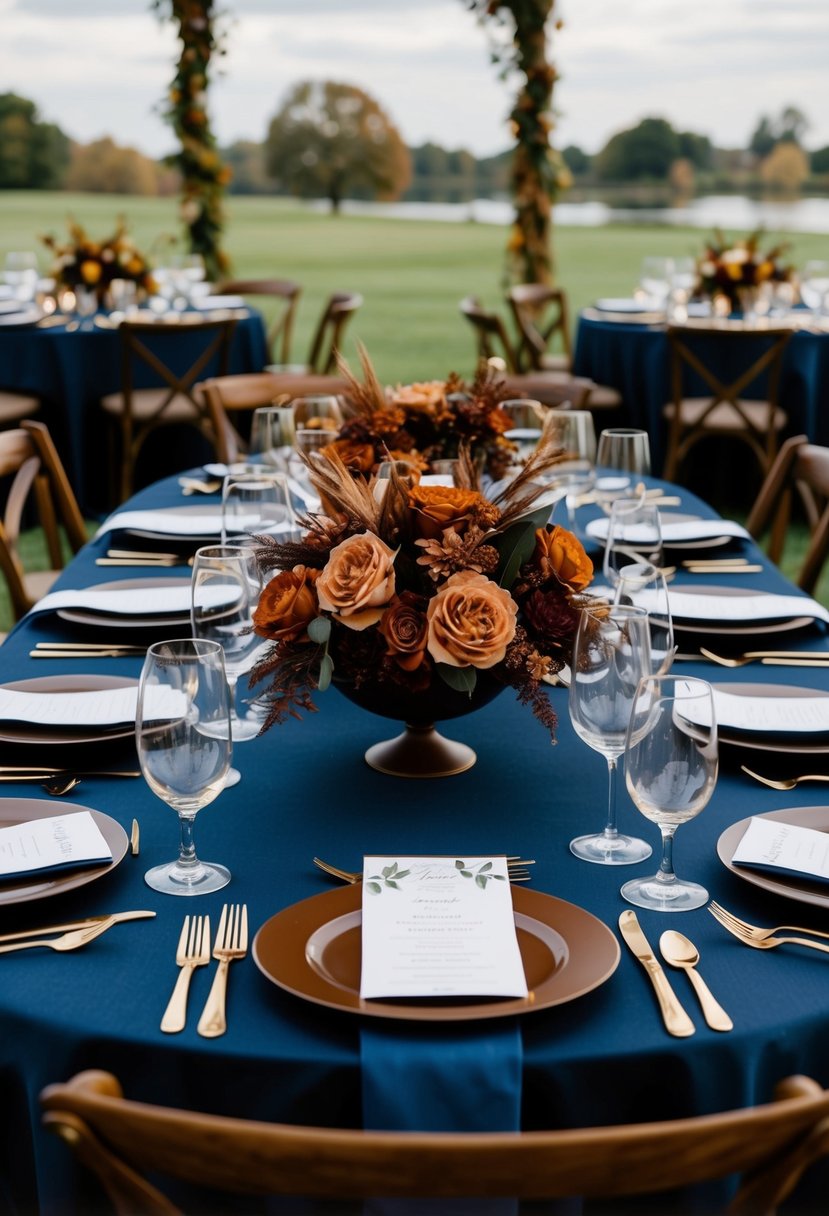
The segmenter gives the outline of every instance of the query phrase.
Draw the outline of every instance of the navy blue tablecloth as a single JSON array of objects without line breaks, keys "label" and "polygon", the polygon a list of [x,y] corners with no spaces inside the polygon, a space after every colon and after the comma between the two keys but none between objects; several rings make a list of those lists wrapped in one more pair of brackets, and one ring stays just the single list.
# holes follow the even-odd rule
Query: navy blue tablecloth
[{"label": "navy blue tablecloth", "polygon": [[[648,430],[650,436],[654,469],[662,469],[668,430],[661,410],[670,397],[668,345],[664,325],[642,325],[632,321],[601,319],[582,315],[579,319],[573,361],[574,373],[616,388],[623,397],[624,424]],[[815,333],[802,330],[794,333],[785,351],[778,396],[780,406],[789,414],[789,434],[806,433],[814,443],[829,444],[829,333]]]},{"label": "navy blue tablecloth", "polygon": [[[319,711],[234,749],[243,780],[197,816],[196,839],[200,855],[229,865],[234,879],[225,891],[190,902],[153,893],[142,881],[145,869],[176,854],[176,816],[139,780],[86,779],[66,802],[99,808],[128,828],[134,815],[141,822],[141,855],[125,859],[108,877],[46,901],[0,907],[0,932],[98,912],[130,908],[154,909],[157,919],[118,926],[92,946],[71,956],[32,951],[0,958],[0,1168],[23,1211],[37,1190],[44,1214],[84,1211],[79,1180],[66,1181],[67,1152],[40,1129],[37,1096],[42,1086],[85,1068],[112,1069],[133,1098],[256,1118],[361,1126],[360,1017],[312,1005],[277,988],[248,960],[230,968],[227,1035],[212,1041],[199,1038],[195,1023],[211,982],[207,967],[195,972],[187,1029],[177,1037],[160,1034],[159,1022],[176,977],[174,954],[184,912],[209,912],[215,925],[224,900],[247,902],[253,932],[278,910],[331,887],[310,860],[316,854],[356,870],[364,853],[509,853],[537,859],[531,886],[584,907],[616,931],[622,880],[656,866],[615,868],[588,865],[569,854],[569,839],[605,821],[606,761],[576,738],[568,719],[566,691],[554,687],[549,694],[560,719],[556,747],[508,689],[487,707],[445,725],[444,732],[475,747],[479,761],[469,772],[443,780],[405,781],[376,773],[362,759],[367,746],[396,732],[395,724],[360,710],[333,689],[317,698]],[[523,1052],[522,1127],[561,1127],[692,1115],[768,1100],[778,1079],[801,1071],[829,1084],[829,962],[819,954],[789,949],[766,953],[740,946],[703,909],[677,917],[640,911],[640,922],[654,947],[664,927],[681,927],[701,949],[703,975],[736,1024],[730,1035],[707,1029],[685,976],[673,972],[670,979],[698,1028],[692,1039],[674,1040],[665,1032],[646,975],[624,947],[619,968],[605,984],[576,1001],[520,1018]],[[720,780],[709,807],[677,833],[676,870],[706,884],[713,898],[757,923],[791,922],[827,927],[827,911],[769,895],[731,875],[716,858],[716,841],[726,826],[752,813],[820,802],[814,786],[778,794],[751,781],[724,747]],[[52,615],[22,621],[0,649],[2,680],[95,670],[137,676],[141,660],[48,663],[28,657],[34,641],[63,639],[73,628]],[[817,669],[751,668],[731,672],[701,661],[683,663],[683,670],[725,683],[757,680],[829,689],[829,673]],[[107,542],[90,544],[61,577],[64,587],[147,575],[147,570],[102,570],[93,563]],[[135,763],[129,742],[71,750],[70,764]],[[650,838],[658,855],[658,834],[620,790],[620,825]],[[141,494],[135,505],[182,503],[177,485],[171,480]],[[767,566],[739,584],[790,592],[784,578]],[[804,649],[828,646],[823,626],[791,637]],[[21,763],[22,748],[0,745],[0,763]],[[4,795],[32,798],[39,788],[10,784]],[[705,504],[686,494],[687,507],[711,515]],[[769,753],[763,764],[770,771],[784,760]]]},{"label": "navy blue tablecloth", "polygon": [[[0,328],[0,388],[37,396],[43,400],[43,417],[50,428],[74,490],[83,508],[92,513],[106,508],[109,477],[102,472],[107,455],[104,420],[99,403],[102,396],[119,390],[121,383],[121,343],[117,329],[97,325],[93,318],[86,318],[78,329],[56,326],[42,328],[35,326]],[[265,326],[260,314],[251,310],[236,326],[231,347],[229,373],[261,371],[267,359]],[[182,338],[174,367],[181,372],[192,363],[199,350]],[[184,447],[177,467],[205,457]],[[151,387],[155,383],[145,378],[136,382],[136,387]],[[159,467],[156,478],[176,466]],[[218,369],[205,368],[203,379]]]}]

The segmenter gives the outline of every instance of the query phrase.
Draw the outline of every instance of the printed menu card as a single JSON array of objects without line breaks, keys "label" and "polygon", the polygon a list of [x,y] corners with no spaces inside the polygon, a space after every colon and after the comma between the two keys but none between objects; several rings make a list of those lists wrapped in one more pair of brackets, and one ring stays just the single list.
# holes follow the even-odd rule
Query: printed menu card
[{"label": "printed menu card", "polygon": [[100,864],[112,861],[112,853],[92,815],[86,810],[24,822],[0,829],[0,878],[12,878],[43,871]]},{"label": "printed menu card", "polygon": [[802,876],[829,882],[829,835],[824,832],[762,817],[752,817],[748,827],[732,857],[732,864]]},{"label": "printed menu card", "polygon": [[365,856],[363,873],[361,998],[387,997],[482,996],[527,997],[528,991],[516,935],[506,857],[471,857],[377,856]]}]

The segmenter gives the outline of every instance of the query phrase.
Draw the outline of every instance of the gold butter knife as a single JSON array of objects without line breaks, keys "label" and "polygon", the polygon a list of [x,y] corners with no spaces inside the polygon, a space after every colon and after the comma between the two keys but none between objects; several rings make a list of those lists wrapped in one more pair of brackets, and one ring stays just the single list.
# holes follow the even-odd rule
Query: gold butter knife
[{"label": "gold butter knife", "polygon": [[0,942],[10,942],[53,933],[60,933],[85,929],[105,921],[115,923],[140,919],[155,918],[157,912],[146,910],[138,910],[112,914],[104,914],[90,917],[75,921],[56,924],[29,930],[0,935]]},{"label": "gold butter knife", "polygon": [[695,1033],[695,1027],[673,991],[661,965],[656,958],[640,926],[635,912],[627,910],[620,915],[619,928],[622,936],[633,953],[643,966],[654,988],[666,1028],[673,1036],[686,1037]]}]

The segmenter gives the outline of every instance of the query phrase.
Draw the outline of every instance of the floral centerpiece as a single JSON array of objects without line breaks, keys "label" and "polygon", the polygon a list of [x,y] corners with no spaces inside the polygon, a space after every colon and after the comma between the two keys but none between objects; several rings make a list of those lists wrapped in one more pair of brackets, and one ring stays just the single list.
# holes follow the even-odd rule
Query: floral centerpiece
[{"label": "floral centerpiece", "polygon": [[536,503],[544,488],[532,479],[560,457],[550,441],[544,443],[496,501],[488,501],[477,488],[475,470],[466,446],[460,448],[458,486],[421,485],[416,472],[404,477],[393,469],[389,480],[355,478],[336,451],[309,460],[309,474],[329,513],[307,517],[305,535],[297,543],[262,539],[260,563],[269,576],[254,616],[254,629],[273,644],[252,674],[253,683],[268,680],[266,727],[315,708],[312,697],[334,681],[347,696],[384,715],[427,724],[467,711],[509,685],[554,737],[556,717],[543,684],[568,662],[580,612],[579,596],[592,580],[593,566],[578,539],[565,529],[546,525],[551,506]]},{"label": "floral centerpiece", "polygon": [[508,414],[497,407],[511,395],[499,374],[483,362],[471,384],[452,372],[445,380],[435,380],[385,387],[380,384],[364,346],[359,347],[364,380],[358,380],[344,361],[339,359],[340,372],[348,382],[347,402],[351,412],[330,447],[355,474],[371,475],[384,460],[405,460],[425,472],[440,459],[456,460],[461,446],[465,444],[479,462],[487,466],[494,479],[501,475],[515,453],[515,445],[504,435],[512,424]]},{"label": "floral centerpiece", "polygon": [[697,293],[708,298],[722,297],[727,300],[732,310],[743,310],[746,295],[756,294],[756,290],[765,283],[791,281],[793,274],[793,268],[780,261],[787,245],[778,245],[764,252],[759,247],[761,233],[756,231],[744,239],[729,243],[720,230],[716,229],[697,265],[698,277]]},{"label": "floral centerpiece", "polygon": [[69,240],[60,243],[52,233],[41,239],[54,255],[52,271],[57,287],[95,291],[101,303],[113,280],[122,279],[135,282],[139,288],[148,294],[154,293],[156,289],[148,261],[128,235],[125,223],[120,220],[113,235],[101,241],[92,240],[80,225],[71,220],[69,224]]}]

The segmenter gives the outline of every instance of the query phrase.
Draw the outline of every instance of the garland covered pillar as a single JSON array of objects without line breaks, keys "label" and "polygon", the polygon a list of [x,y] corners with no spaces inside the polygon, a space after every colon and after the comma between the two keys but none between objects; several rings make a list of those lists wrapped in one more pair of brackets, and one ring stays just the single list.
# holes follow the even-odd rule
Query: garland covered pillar
[{"label": "garland covered pillar", "polygon": [[202,255],[208,277],[213,280],[221,279],[228,272],[229,262],[220,245],[224,221],[222,202],[224,190],[231,177],[230,170],[222,163],[210,125],[207,110],[207,97],[211,59],[223,53],[215,31],[215,6],[213,0],[153,0],[156,10],[168,9],[170,19],[176,24],[181,45],[181,50],[176,72],[170,87],[165,116],[175,132],[181,149],[168,158],[168,163],[180,171],[182,188],[181,215],[188,233],[190,251]]}]

